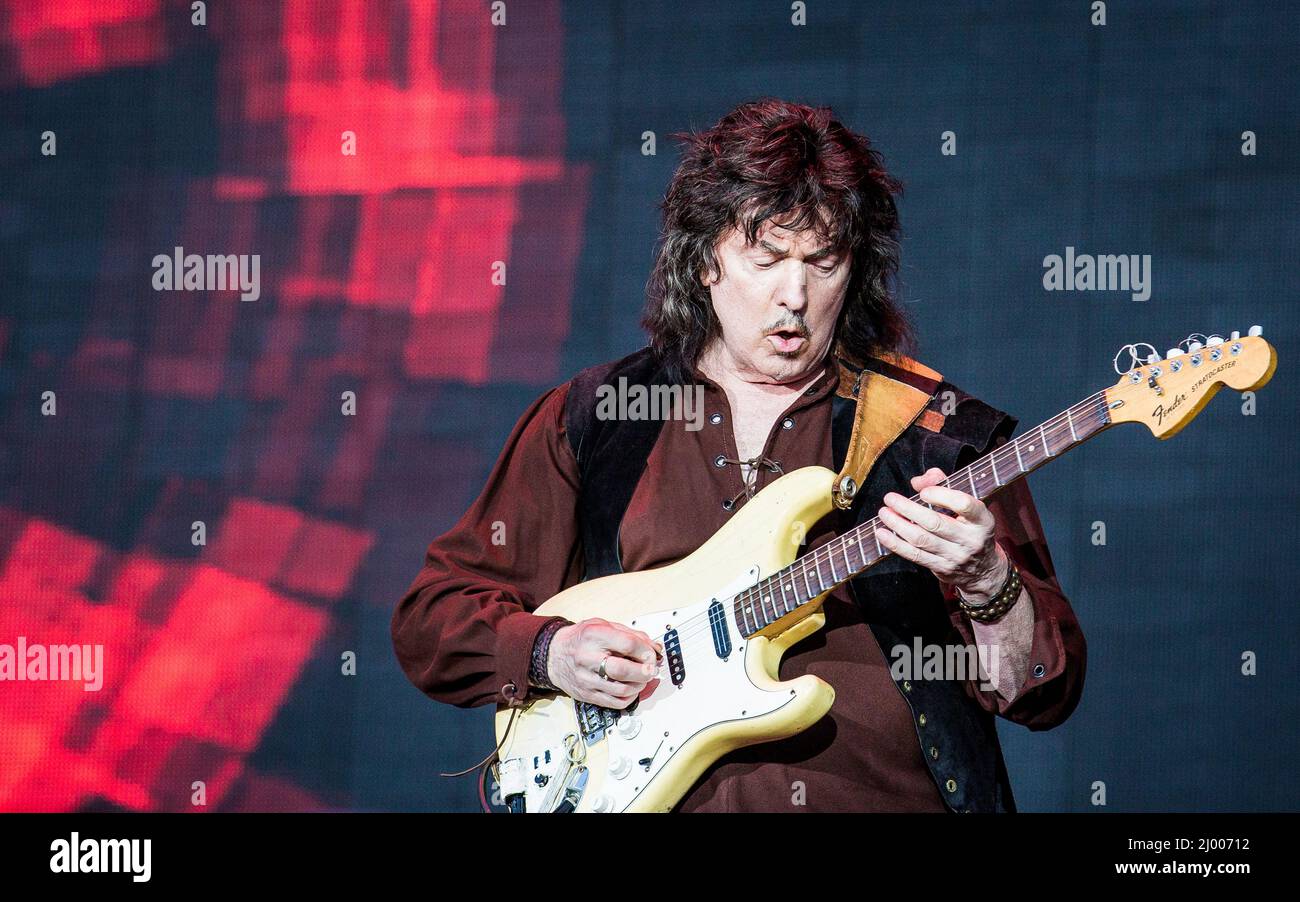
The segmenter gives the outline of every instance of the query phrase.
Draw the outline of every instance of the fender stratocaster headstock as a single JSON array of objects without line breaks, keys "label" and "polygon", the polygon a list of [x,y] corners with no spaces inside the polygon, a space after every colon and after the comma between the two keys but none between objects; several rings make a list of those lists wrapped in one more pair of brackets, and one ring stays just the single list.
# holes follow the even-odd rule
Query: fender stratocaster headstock
[{"label": "fender stratocaster headstock", "polygon": [[1235,331],[1229,339],[1209,335],[1205,343],[1190,341],[1186,349],[1172,348],[1163,360],[1156,353],[1149,356],[1146,364],[1133,365],[1105,395],[1111,423],[1136,422],[1145,424],[1157,438],[1166,439],[1181,430],[1223,386],[1239,391],[1255,390],[1265,385],[1271,378],[1276,367],[1276,351],[1264,338],[1256,325],[1242,338]]}]

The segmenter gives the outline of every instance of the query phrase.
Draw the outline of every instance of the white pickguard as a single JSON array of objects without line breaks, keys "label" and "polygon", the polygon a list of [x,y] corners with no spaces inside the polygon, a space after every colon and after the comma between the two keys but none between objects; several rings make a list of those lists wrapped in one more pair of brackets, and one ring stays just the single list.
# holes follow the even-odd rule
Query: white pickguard
[{"label": "white pickguard", "polygon": [[[758,567],[754,567],[712,595],[692,604],[641,615],[626,625],[660,640],[670,628],[679,630],[685,677],[679,686],[672,683],[666,663],[656,680],[647,686],[631,716],[620,711],[616,726],[586,749],[579,748],[574,756],[590,769],[587,787],[577,811],[621,811],[627,808],[690,738],[713,724],[762,716],[790,702],[791,693],[760,688],[753,683],[746,670],[746,642],[737,626],[734,614],[734,596],[759,581]],[[545,740],[511,749],[525,760],[528,811],[551,811],[559,801],[566,770],[562,765],[566,758],[564,736],[575,733],[572,700],[562,699],[565,716],[554,718],[554,731],[547,727]],[[707,611],[715,597],[720,601],[732,647],[726,660],[718,657]],[[545,785],[538,785],[535,778],[539,772],[548,776]]]}]

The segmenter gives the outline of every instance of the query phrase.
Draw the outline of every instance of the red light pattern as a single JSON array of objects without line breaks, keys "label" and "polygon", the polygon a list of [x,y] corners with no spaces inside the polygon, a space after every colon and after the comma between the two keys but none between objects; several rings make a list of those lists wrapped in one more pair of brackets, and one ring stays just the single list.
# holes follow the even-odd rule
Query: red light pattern
[{"label": "red light pattern", "polygon": [[[321,643],[374,543],[371,475],[384,448],[402,444],[392,421],[400,393],[433,381],[550,383],[557,380],[585,208],[588,170],[565,160],[560,94],[563,49],[558,0],[510,6],[514,35],[527,35],[528,57],[511,76],[500,60],[509,36],[478,0],[209,3],[206,39],[217,47],[218,174],[190,179],[183,192],[145,173],[113,182],[102,257],[137,262],[183,247],[187,253],[260,254],[261,299],[245,304],[235,292],[153,292],[147,269],[105,266],[70,357],[33,349],[31,366],[55,370],[62,411],[90,397],[143,395],[190,405],[233,405],[224,434],[195,437],[167,421],[133,435],[140,458],[169,451],[185,462],[213,442],[220,448],[209,474],[173,474],[126,553],[41,511],[44,494],[0,514],[0,642],[103,644],[104,689],[88,693],[76,682],[24,682],[0,686],[0,811],[72,810],[96,801],[137,810],[307,810],[331,806],[282,776],[259,773],[247,763],[313,656],[338,664],[340,649]],[[190,27],[188,3],[11,2],[0,40],[13,61],[0,82],[40,87],[128,66],[166,64],[166,32]],[[187,490],[221,502],[192,516],[214,520],[197,560],[159,550],[160,522],[188,530]],[[118,511],[135,503],[139,487],[124,473],[99,503]],[[24,468],[48,481],[58,468],[31,462],[56,452],[35,438]],[[341,391],[358,395],[356,417],[340,427]],[[191,805],[195,780],[205,782],[207,809]],[[343,132],[356,134],[356,155],[342,153]],[[0,351],[13,336],[10,321],[0,321]],[[69,468],[96,465],[67,451]],[[116,534],[104,512],[101,533]]]},{"label": "red light pattern", "polygon": [[160,2],[156,0],[11,0],[0,44],[14,52],[17,65],[17,78],[4,79],[39,86],[48,85],[61,80],[118,67],[147,64],[165,57],[166,49]]}]

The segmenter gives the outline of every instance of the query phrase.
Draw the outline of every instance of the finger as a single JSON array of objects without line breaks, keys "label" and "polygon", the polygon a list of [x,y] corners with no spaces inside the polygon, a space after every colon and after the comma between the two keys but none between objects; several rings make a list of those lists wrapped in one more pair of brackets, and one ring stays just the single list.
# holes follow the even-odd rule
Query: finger
[{"label": "finger", "polygon": [[981,526],[991,525],[993,521],[992,516],[984,502],[966,493],[943,486],[933,486],[918,493],[922,500],[948,509],[958,516],[973,524]]},{"label": "finger", "polygon": [[611,625],[608,630],[603,630],[596,636],[605,649],[626,658],[631,658],[647,664],[655,663],[658,653],[654,646],[643,633],[615,625]]},{"label": "finger", "polygon": [[629,705],[635,696],[631,698],[621,698],[599,690],[589,690],[584,692],[582,700],[603,707],[617,709],[623,709]]},{"label": "finger", "polygon": [[[956,540],[965,536],[964,526],[953,518],[904,497],[898,493],[890,492],[884,496],[886,507],[881,510],[887,510],[915,524],[928,533],[951,540]],[[904,535],[911,542],[911,536]]]},{"label": "finger", "polygon": [[[605,671],[610,680],[631,683],[645,683],[655,676],[658,670],[657,666],[654,662],[648,663],[637,660],[619,657],[612,655],[605,659]],[[595,668],[598,677],[599,671],[599,662]]]},{"label": "finger", "polygon": [[938,558],[955,560],[962,555],[962,546],[958,543],[923,529],[887,508],[882,508],[879,515],[883,524],[898,537],[920,550],[928,552]]},{"label": "finger", "polygon": [[[646,683],[658,674],[659,664],[621,657],[601,649],[598,653],[590,655],[584,652],[577,657],[576,668],[584,679],[590,678],[590,685],[599,688],[612,684]],[[603,662],[605,669],[605,677],[600,677],[600,669]]]},{"label": "finger", "polygon": [[643,687],[645,683],[631,683],[614,680],[603,680],[596,674],[586,670],[579,678],[579,687],[585,691],[595,693],[603,693],[612,697],[628,701],[637,696]]},{"label": "finger", "polygon": [[914,490],[918,492],[926,487],[940,483],[948,477],[940,468],[932,467],[922,474],[911,478],[910,482]]},{"label": "finger", "polygon": [[881,530],[877,529],[877,536],[885,547],[893,553],[922,566],[932,571],[941,580],[946,578],[950,573],[948,566],[944,560],[929,552],[919,548],[904,540],[890,530]]},{"label": "finger", "polygon": [[662,644],[651,637],[642,631],[638,631],[637,634],[649,645],[655,650],[656,656],[661,658],[663,654]]}]

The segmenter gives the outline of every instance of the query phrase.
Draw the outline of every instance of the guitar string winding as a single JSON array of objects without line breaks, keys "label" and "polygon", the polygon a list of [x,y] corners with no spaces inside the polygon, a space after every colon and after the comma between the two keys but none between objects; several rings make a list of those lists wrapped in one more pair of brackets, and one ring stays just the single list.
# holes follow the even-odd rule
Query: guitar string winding
[{"label": "guitar string winding", "polygon": [[[1150,356],[1160,356],[1155,346],[1148,342],[1133,342],[1121,346],[1114,356],[1113,367],[1118,375],[1124,375],[1138,366],[1146,365]],[[1211,338],[1223,338],[1216,333],[1209,335],[1198,332],[1192,332],[1175,346],[1187,353],[1191,352],[1190,346],[1193,341],[1199,340],[1202,346],[1208,345]],[[1127,368],[1121,369],[1119,363],[1119,358],[1127,350],[1131,359]],[[1150,354],[1143,356],[1136,351],[1140,347],[1150,348]]]}]

